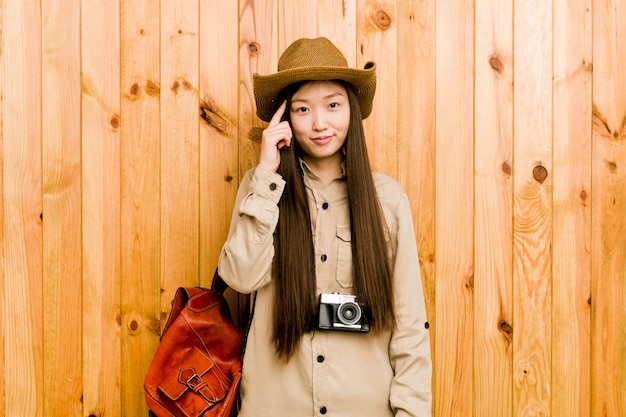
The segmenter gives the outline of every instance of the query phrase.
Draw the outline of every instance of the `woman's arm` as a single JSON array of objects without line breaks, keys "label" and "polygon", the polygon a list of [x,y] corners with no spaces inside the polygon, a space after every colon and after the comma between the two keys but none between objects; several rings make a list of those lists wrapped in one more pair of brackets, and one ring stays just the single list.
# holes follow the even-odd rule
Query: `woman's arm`
[{"label": "woman's arm", "polygon": [[279,215],[278,204],[284,188],[284,180],[276,173],[258,167],[247,172],[240,185],[235,204],[228,237],[221,251],[218,266],[219,272],[224,281],[235,290],[242,293],[249,293],[269,283],[271,279],[271,266],[274,253],[273,234],[277,224]]},{"label": "woman's arm", "polygon": [[397,250],[393,267],[394,281],[394,294],[397,322],[396,330],[392,334],[389,349],[390,359],[395,375],[392,381],[390,396],[390,404],[397,417],[430,417],[432,406],[432,390],[431,386],[432,370],[429,335],[417,248],[411,211],[407,196],[403,195],[397,210]]}]

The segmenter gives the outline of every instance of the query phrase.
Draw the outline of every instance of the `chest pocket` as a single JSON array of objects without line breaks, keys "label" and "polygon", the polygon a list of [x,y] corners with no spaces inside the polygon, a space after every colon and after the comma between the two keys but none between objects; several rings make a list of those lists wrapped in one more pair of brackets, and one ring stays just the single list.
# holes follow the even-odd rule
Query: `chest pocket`
[{"label": "chest pocket", "polygon": [[339,285],[343,288],[351,288],[353,284],[353,269],[351,239],[351,230],[349,226],[337,226],[336,232],[337,238],[337,268],[336,279]]}]

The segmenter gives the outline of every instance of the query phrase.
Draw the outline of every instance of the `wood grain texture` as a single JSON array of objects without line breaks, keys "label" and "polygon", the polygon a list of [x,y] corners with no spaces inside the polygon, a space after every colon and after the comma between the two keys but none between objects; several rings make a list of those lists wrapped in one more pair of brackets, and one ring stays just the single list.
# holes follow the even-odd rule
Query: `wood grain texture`
[{"label": "wood grain texture", "polygon": [[341,2],[334,0],[318,0],[317,36],[325,36],[332,41],[343,53],[347,60],[350,67],[356,67],[356,57],[357,53],[356,38],[356,30],[357,0],[342,0]]},{"label": "wood grain texture", "polygon": [[279,49],[282,51],[294,41],[300,38],[315,38],[318,34],[318,21],[327,17],[318,14],[318,2],[296,2],[289,0],[278,0],[277,11],[277,18],[279,25]]},{"label": "wood grain texture", "polygon": [[592,182],[592,272],[591,355],[592,365],[591,392],[591,410],[594,415],[611,416],[626,416],[626,312],[626,186],[626,172],[623,167],[626,162],[626,94],[626,52],[623,46],[626,39],[626,29],[622,23],[626,17],[626,4],[616,0],[599,0],[593,3],[593,56],[594,70],[593,79]]},{"label": "wood grain texture", "polygon": [[473,113],[474,89],[472,76],[474,69],[474,5],[472,1],[448,0],[437,2],[436,15],[436,153],[435,158],[436,188],[436,223],[435,227],[436,275],[436,318],[434,368],[435,389],[434,406],[440,416],[472,416],[473,404],[473,356],[474,290],[473,239],[474,207],[473,162],[474,158]]},{"label": "wood grain texture", "polygon": [[[4,227],[5,223],[4,214],[4,178],[3,174],[4,160],[4,132],[1,126],[4,126],[4,112],[3,102],[0,98],[0,300],[4,303],[4,297],[5,292],[4,281],[5,280],[4,269],[5,260],[4,257]],[[5,382],[3,377],[5,374],[5,354],[4,343],[0,343],[0,415],[4,415],[6,401],[5,394]],[[4,97],[5,86],[4,83],[4,72],[5,66],[0,58],[0,89],[0,97]],[[3,2],[0,0],[0,50],[3,50],[4,40],[2,33],[2,27],[4,7]],[[4,309],[0,308],[0,335],[4,336],[5,318]]]},{"label": "wood grain texture", "polygon": [[47,17],[42,20],[42,140],[43,246],[43,312],[44,328],[48,329],[44,334],[44,415],[82,416],[83,377],[82,372],[82,269],[81,162],[80,99],[81,95],[80,52],[80,11],[71,0],[63,0],[55,2],[42,2],[42,14]]},{"label": "wood grain texture", "polygon": [[144,416],[148,413],[143,394],[143,380],[158,344],[162,323],[168,318],[161,315],[160,258],[161,254],[160,159],[160,59],[160,10],[152,6],[151,1],[120,0],[121,88],[120,165],[121,255],[121,360],[120,391],[123,416]]},{"label": "wood grain texture", "polygon": [[[239,126],[237,122],[238,112],[238,56],[232,52],[238,49],[239,32],[236,25],[229,26],[216,33],[210,28],[219,27],[222,21],[237,21],[239,12],[236,2],[225,2],[218,0],[200,3],[200,83],[199,87],[200,103],[200,172],[199,260],[200,286],[210,286],[222,246],[227,236],[238,186],[238,148]],[[234,320],[238,320],[238,296],[231,291],[226,291],[226,296],[232,311]]]},{"label": "wood grain texture", "polygon": [[182,2],[161,2],[161,74],[162,86],[160,99],[161,147],[161,284],[162,291],[161,312],[168,315],[177,286],[198,286],[198,259],[199,151],[198,83],[199,77],[199,0]]},{"label": "wood grain texture", "polygon": [[474,284],[475,298],[474,337],[474,373],[475,405],[474,416],[506,416],[512,408],[513,321],[512,208],[513,185],[512,181],[513,161],[513,20],[513,1],[476,2],[475,99],[475,130],[474,137],[475,147],[474,180],[475,186],[474,255],[475,269]]},{"label": "wood grain texture", "polygon": [[397,139],[396,135],[397,117],[397,39],[396,6],[394,0],[358,0],[357,5],[357,48],[356,67],[363,68],[368,61],[374,61],[376,65],[377,84],[372,113],[364,122],[364,127],[366,131],[366,140],[372,169],[397,178]]},{"label": "wood grain texture", "polygon": [[551,280],[552,204],[553,171],[552,162],[552,2],[541,1],[514,2],[515,27],[514,32],[514,72],[515,76],[514,93],[514,162],[513,263],[514,300],[513,335],[513,414],[518,416],[549,415],[552,389],[551,358],[551,344],[552,284]]},{"label": "wood grain texture", "polygon": [[0,319],[0,416],[146,416],[143,379],[155,353],[174,289],[188,284],[208,286],[229,224],[236,191],[243,173],[258,163],[259,140],[265,124],[256,117],[251,75],[274,73],[281,51],[297,37],[326,36],[339,46],[351,67],[362,67],[366,60],[376,60],[379,80],[374,112],[365,125],[374,168],[400,180],[412,204],[434,352],[434,417],[551,415],[557,417],[626,416],[626,215],[625,138],[626,126],[626,6],[619,0],[432,1],[412,0],[281,0],[199,1],[150,0],[78,1],[0,0],[0,292],[2,300]]},{"label": "wood grain texture", "polygon": [[36,1],[6,2],[2,3],[2,148],[2,251],[2,326],[4,398],[0,415],[7,416],[42,416],[44,396],[43,323],[42,204],[42,159],[41,116],[41,11]]},{"label": "wood grain texture", "polygon": [[591,48],[591,0],[569,1],[555,0],[553,25],[554,41],[554,84],[553,157],[554,173],[553,206],[552,329],[552,415],[559,416],[585,417],[590,415],[590,328],[591,230],[591,142],[590,138],[592,105]]},{"label": "wood grain texture", "polygon": [[436,319],[435,298],[435,162],[435,46],[436,39],[435,26],[435,8],[433,3],[412,0],[397,2],[398,47],[397,76],[397,101],[398,121],[396,133],[398,165],[397,179],[403,187],[409,198],[413,215],[421,269],[422,281],[426,302],[427,314],[430,325],[431,346],[434,346],[434,340]]},{"label": "wood grain texture", "polygon": [[240,126],[239,135],[239,179],[250,169],[257,165],[259,160],[259,148],[262,130],[267,125],[256,116],[256,105],[254,100],[252,78],[254,73],[269,74],[276,71],[279,54],[278,46],[277,9],[277,0],[266,0],[258,2],[251,0],[240,1],[239,24],[239,115],[238,122]]},{"label": "wood grain texture", "polygon": [[120,332],[120,304],[121,284],[120,276],[120,80],[120,39],[119,0],[106,3],[90,0],[83,0],[81,11],[82,30],[81,39],[82,99],[81,111],[82,117],[82,206],[83,282],[82,289],[84,301],[82,315],[83,341],[83,415],[109,417],[119,416],[121,409],[120,391],[118,383],[121,371]]}]

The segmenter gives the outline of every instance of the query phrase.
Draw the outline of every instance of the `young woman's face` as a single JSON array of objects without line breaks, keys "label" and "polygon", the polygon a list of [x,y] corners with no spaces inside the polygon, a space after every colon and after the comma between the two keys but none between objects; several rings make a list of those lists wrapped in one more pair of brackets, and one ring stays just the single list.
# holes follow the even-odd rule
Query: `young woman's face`
[{"label": "young woman's face", "polygon": [[312,81],[304,84],[294,93],[291,99],[290,115],[292,131],[298,144],[305,154],[303,158],[307,163],[318,164],[328,160],[340,164],[343,157],[342,148],[346,140],[350,119],[350,109],[348,95],[345,87],[338,83],[327,81]]}]

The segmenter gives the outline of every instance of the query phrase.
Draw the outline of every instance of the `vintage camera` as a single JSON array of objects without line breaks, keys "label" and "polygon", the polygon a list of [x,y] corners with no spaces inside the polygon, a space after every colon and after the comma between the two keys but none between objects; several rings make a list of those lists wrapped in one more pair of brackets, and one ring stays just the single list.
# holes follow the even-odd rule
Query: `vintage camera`
[{"label": "vintage camera", "polygon": [[369,332],[370,328],[365,319],[361,305],[357,301],[355,296],[347,294],[333,293],[324,293],[320,295],[319,306],[319,313],[318,328],[326,330],[336,330],[362,332]]}]

